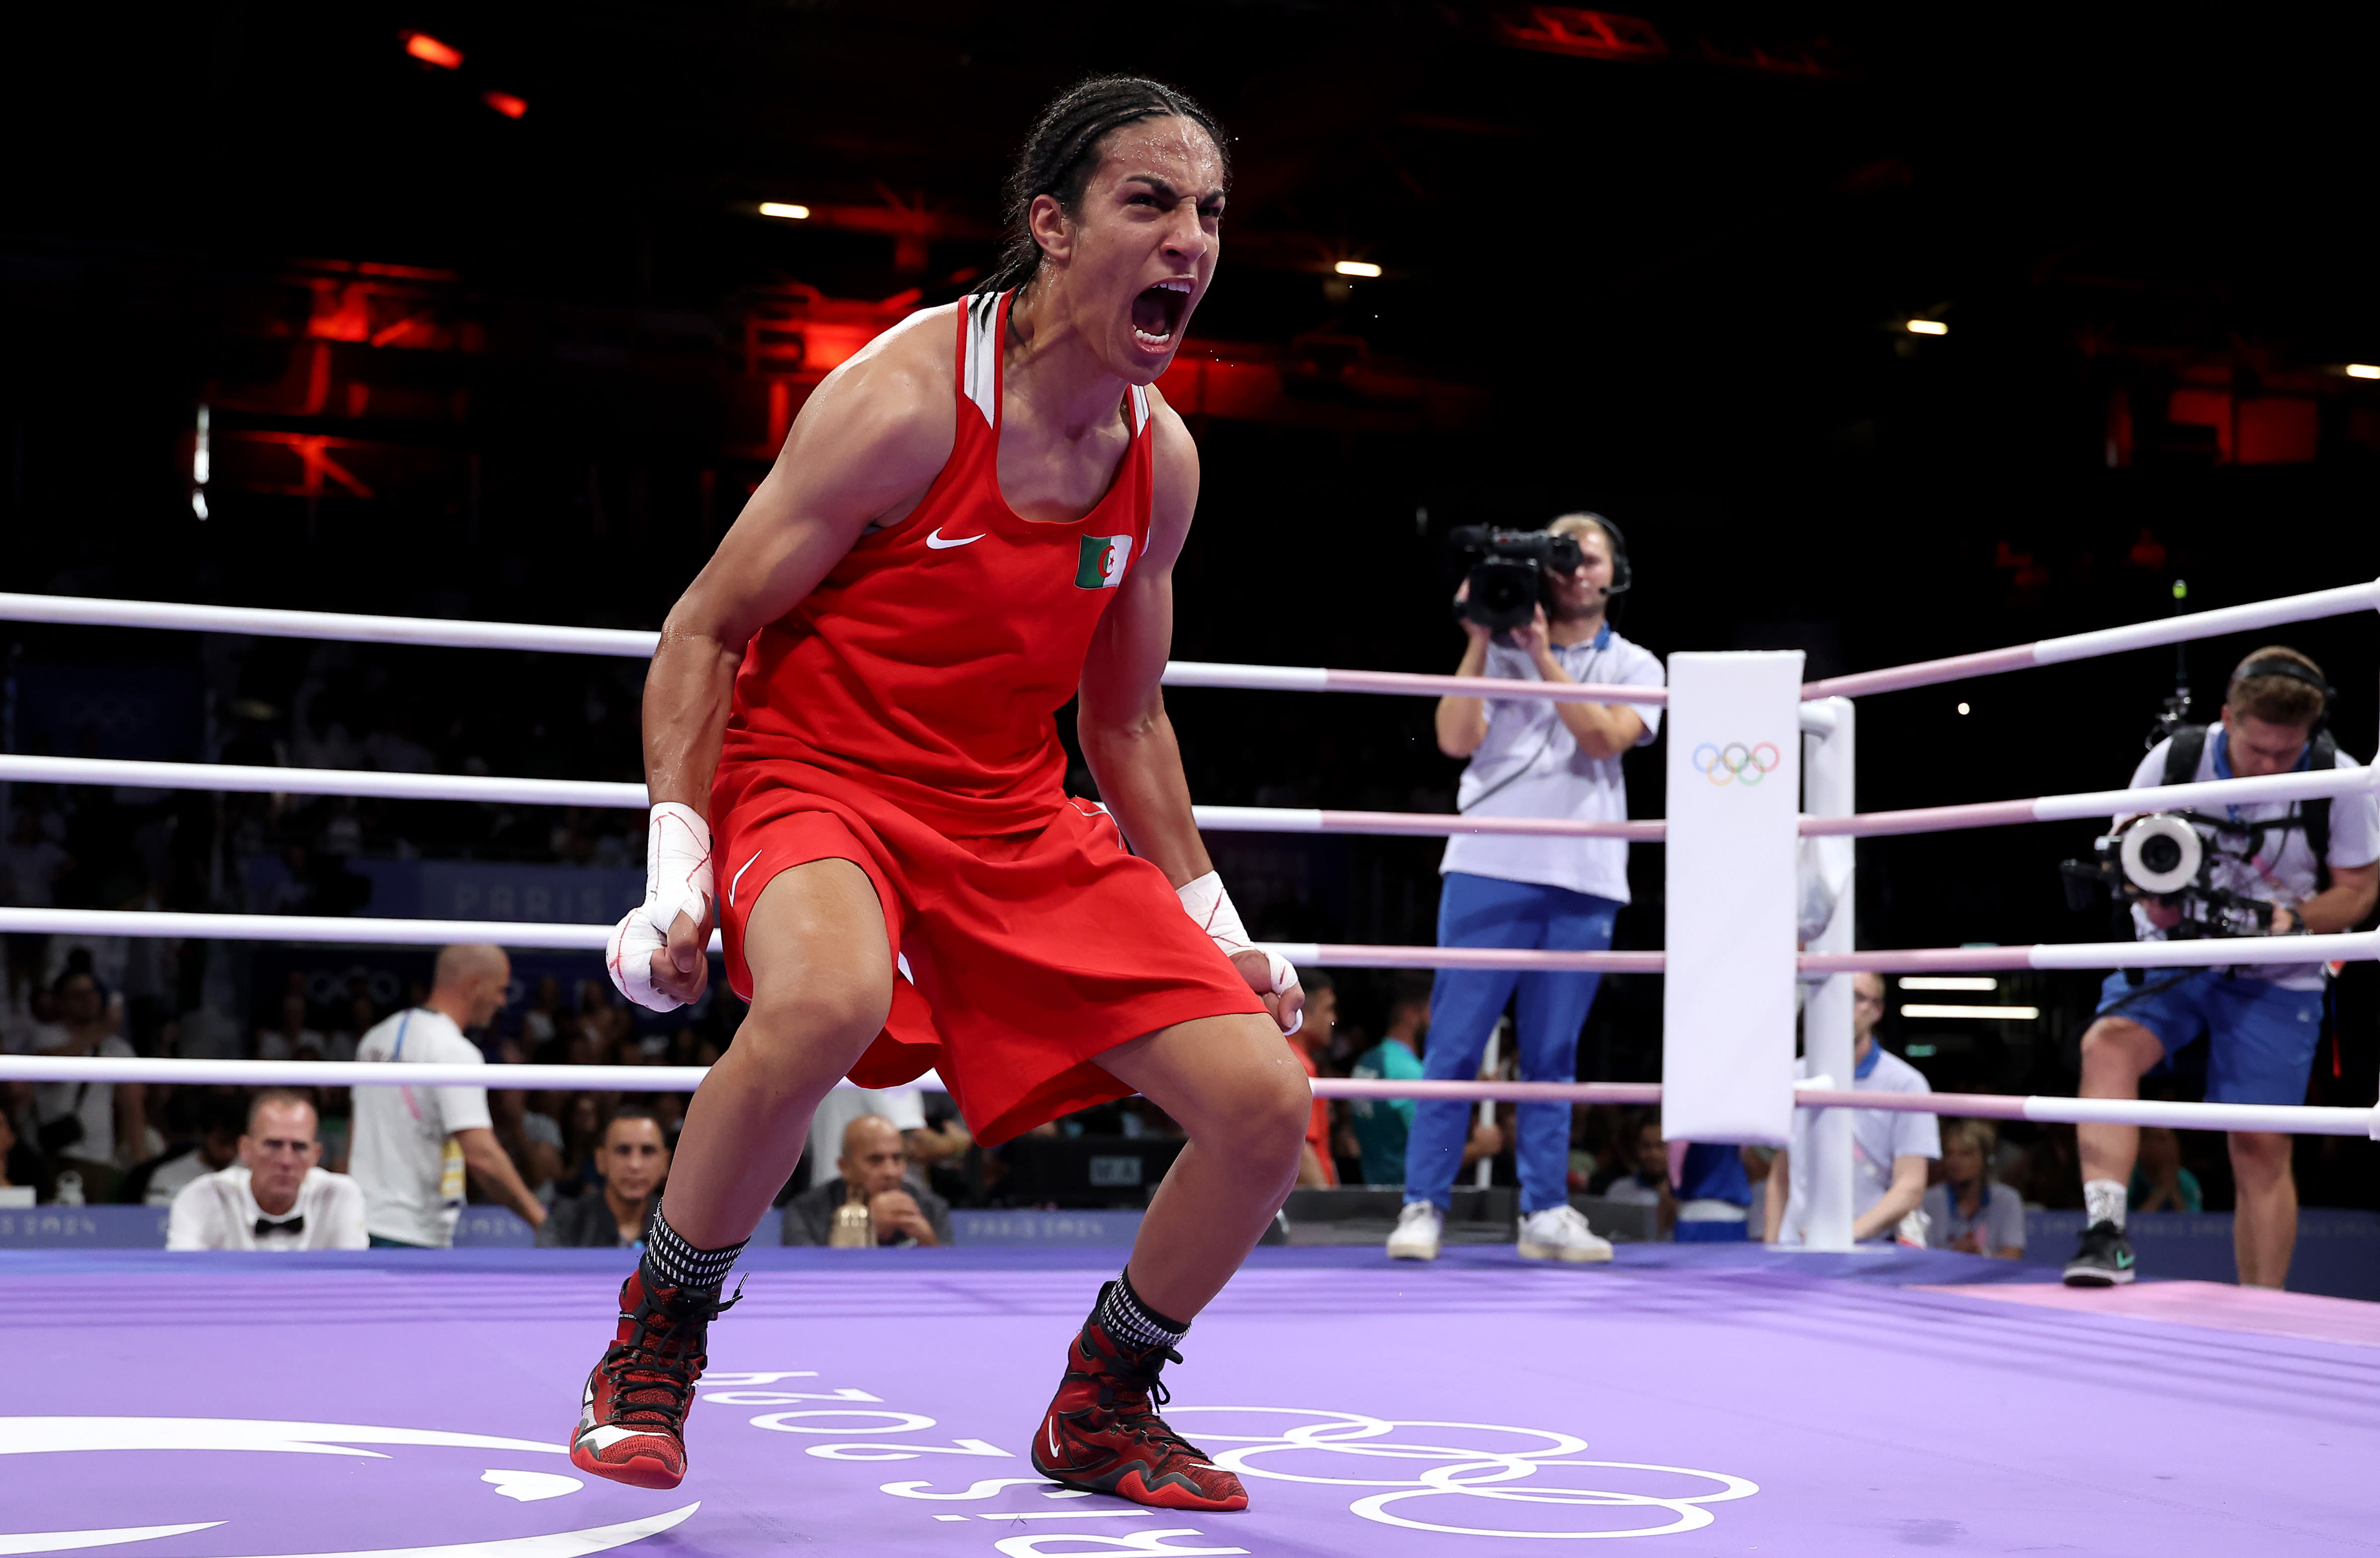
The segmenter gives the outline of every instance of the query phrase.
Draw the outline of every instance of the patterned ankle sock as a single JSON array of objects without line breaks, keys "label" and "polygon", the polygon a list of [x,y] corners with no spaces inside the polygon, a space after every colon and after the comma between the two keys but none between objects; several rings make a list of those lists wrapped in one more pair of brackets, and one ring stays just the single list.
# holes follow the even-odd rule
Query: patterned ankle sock
[{"label": "patterned ankle sock", "polygon": [[1114,1337],[1136,1348],[1176,1348],[1191,1326],[1156,1312],[1140,1299],[1126,1273],[1104,1286],[1093,1317]]},{"label": "patterned ankle sock", "polygon": [[2111,1223],[2120,1231],[2125,1227],[2127,1214],[2128,1186],[2115,1180],[2092,1180],[2085,1182],[2086,1225],[2106,1222]]},{"label": "patterned ankle sock", "polygon": [[648,1288],[671,1288],[689,1296],[717,1296],[747,1241],[741,1241],[721,1249],[699,1250],[690,1245],[670,1226],[664,1214],[656,1210],[641,1264]]}]

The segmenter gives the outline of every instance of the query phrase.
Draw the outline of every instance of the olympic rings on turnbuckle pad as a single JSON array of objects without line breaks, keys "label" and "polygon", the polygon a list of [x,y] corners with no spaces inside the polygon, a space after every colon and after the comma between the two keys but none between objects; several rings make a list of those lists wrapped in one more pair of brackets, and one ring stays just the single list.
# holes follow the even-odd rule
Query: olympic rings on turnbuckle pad
[{"label": "olympic rings on turnbuckle pad", "polygon": [[1780,761],[1779,749],[1773,743],[1763,742],[1751,746],[1732,742],[1722,746],[1707,743],[1700,743],[1693,754],[1693,763],[1717,787],[1740,782],[1747,786],[1757,785]]},{"label": "olympic rings on turnbuckle pad", "polygon": [[[1519,1540],[1591,1540],[1670,1534],[1701,1528],[1716,1519],[1707,1505],[1744,1498],[1760,1491],[1751,1480],[1721,1473],[1668,1466],[1577,1458],[1588,1446],[1584,1439],[1553,1431],[1436,1420],[1392,1421],[1350,1412],[1299,1407],[1175,1407],[1171,1411],[1283,1416],[1303,1419],[1278,1434],[1225,1433],[1195,1429],[1201,1444],[1234,1446],[1212,1456],[1215,1464],[1249,1478],[1377,1490],[1351,1504],[1351,1514],[1379,1523],[1440,1534]],[[1516,1517],[1509,1528],[1427,1522],[1392,1505],[1446,1496],[1484,1500],[1489,1509],[1518,1504],[1610,1510],[1609,1525],[1585,1529],[1534,1529]],[[1354,1456],[1385,1462],[1429,1462],[1409,1476],[1324,1476],[1256,1464],[1257,1458],[1284,1452]],[[1548,1467],[1591,1468],[1606,1475],[1578,1479],[1609,1486],[1514,1485]],[[1629,1525],[1653,1509],[1672,1516],[1666,1523]],[[1430,1431],[1426,1443],[1388,1437],[1410,1430]],[[1593,1517],[1572,1516],[1572,1524],[1590,1525]],[[1403,1469],[1358,1466],[1348,1471]]]}]

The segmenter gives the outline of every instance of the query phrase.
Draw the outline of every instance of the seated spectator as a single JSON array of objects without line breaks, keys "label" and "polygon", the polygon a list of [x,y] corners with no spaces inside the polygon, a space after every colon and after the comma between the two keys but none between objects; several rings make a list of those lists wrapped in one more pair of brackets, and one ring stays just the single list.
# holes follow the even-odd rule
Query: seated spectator
[{"label": "seated spectator", "polygon": [[362,990],[359,979],[357,989],[348,1001],[345,1020],[335,1025],[329,1036],[324,1052],[324,1058],[345,1061],[353,1059],[361,1037],[379,1023],[381,1015],[369,995]]},{"label": "seated spectator", "polygon": [[2026,1239],[2022,1200],[2013,1187],[1998,1182],[1993,1172],[1998,1145],[1996,1129],[1987,1120],[1960,1119],[1947,1122],[1942,1142],[1943,1181],[1927,1189],[1922,1203],[1927,1217],[1927,1247],[2011,1260],[2021,1259]]},{"label": "seated spectator", "polygon": [[[1930,1162],[1940,1156],[1938,1121],[1933,1114],[1853,1108],[1852,1237],[1855,1242],[1894,1238],[1910,1213],[1918,1211],[1926,1185]],[[1864,972],[1853,975],[1854,1090],[1925,1094],[1931,1087],[1920,1072],[1876,1043],[1874,1033],[1885,1012],[1885,987],[1880,974]],[[1791,1147],[1773,1162],[1765,1202],[1768,1241],[1795,1247],[1805,1242],[1808,1214],[1808,1143],[1812,1112],[1798,1109],[1793,1117]],[[1796,1079],[1810,1077],[1807,1057],[1796,1063]]]},{"label": "seated spectator", "polygon": [[901,1133],[889,1119],[865,1113],[850,1121],[844,1129],[836,1178],[800,1193],[786,1204],[782,1223],[782,1241],[786,1246],[821,1246],[829,1244],[836,1210],[856,1196],[867,1202],[876,1243],[904,1247],[940,1246],[953,1242],[947,1202],[905,1177],[908,1160]]},{"label": "seated spectator", "polygon": [[2133,1212],[2166,1211],[2198,1213],[2204,1210],[2203,1191],[2195,1175],[2182,1165],[2179,1138],[2170,1129],[2151,1127],[2141,1129],[2139,1151],[2127,1201]]},{"label": "seated spectator", "polygon": [[[1331,976],[1318,970],[1305,972],[1302,983],[1305,995],[1305,1017],[1297,1032],[1285,1040],[1310,1079],[1320,1077],[1317,1056],[1327,1052],[1336,1016],[1337,996]],[[1296,1179],[1298,1188],[1330,1188],[1338,1183],[1330,1141],[1330,1102],[1319,1097],[1313,1099]]]},{"label": "seated spectator", "polygon": [[160,1163],[149,1174],[141,1197],[144,1205],[169,1206],[182,1190],[197,1179],[228,1169],[239,1161],[239,1146],[246,1126],[236,1097],[209,1098],[207,1102],[202,1126],[195,1145],[181,1154]]},{"label": "seated spectator", "polygon": [[554,1039],[558,1032],[561,1001],[560,980],[548,974],[539,980],[533,1003],[522,1015],[520,1039],[527,1052],[542,1063],[551,1063],[548,1057],[540,1053],[543,1046]]},{"label": "seated spectator", "polygon": [[537,1233],[540,1247],[585,1248],[643,1247],[672,1161],[660,1121],[650,1108],[629,1105],[614,1112],[604,1128],[598,1160],[602,1175],[601,1191],[557,1202],[553,1213]]},{"label": "seated spectator", "polygon": [[[517,1089],[492,1090],[488,1097],[492,1130],[523,1182],[540,1203],[550,1209],[556,1198],[554,1182],[562,1169],[557,1130],[549,1141],[544,1131],[531,1126],[527,1094]],[[517,1045],[506,1039],[498,1050],[501,1063],[519,1064]],[[552,1122],[537,1116],[549,1128]]]},{"label": "seated spectator", "polygon": [[[1402,1186],[1407,1141],[1415,1117],[1416,1102],[1411,1098],[1378,1100],[1358,1098],[1350,1102],[1350,1116],[1360,1155],[1364,1179],[1367,1185]],[[1351,1073],[1356,1079],[1410,1081],[1425,1075],[1419,1056],[1429,1018],[1427,987],[1402,989],[1391,1008],[1384,1038],[1355,1059]]]},{"label": "seated spectator", "polygon": [[1670,1166],[1669,1150],[1662,1138],[1658,1121],[1647,1119],[1639,1126],[1632,1161],[1602,1185],[1599,1193],[1606,1199],[1627,1203],[1648,1204],[1658,1207],[1658,1226],[1665,1232],[1674,1225],[1678,1208],[1670,1189]]},{"label": "seated spectator", "polygon": [[561,1120],[560,1172],[553,1184],[556,1199],[590,1194],[601,1185],[599,1160],[604,1119],[601,1103],[594,1093],[570,1094]]},{"label": "seated spectator", "polygon": [[[124,1146],[128,1164],[140,1154],[146,1141],[145,1089],[139,1083],[112,1084],[97,1081],[39,1083],[33,1090],[38,1145],[54,1176],[54,1194],[68,1193],[67,1175],[73,1175],[72,1193],[84,1202],[94,1203],[111,1201],[120,1168],[117,1147]],[[54,985],[57,1021],[33,1028],[25,1039],[34,1054],[76,1057],[131,1057],[135,1051],[121,1035],[122,1002],[111,999],[90,969],[88,957],[78,950]]]},{"label": "seated spectator", "polygon": [[18,1141],[12,1120],[5,1110],[0,1110],[0,1207],[32,1205],[40,1199],[41,1165],[38,1153]]},{"label": "seated spectator", "polygon": [[885,1118],[900,1132],[913,1166],[931,1161],[926,1154],[943,1155],[947,1144],[941,1141],[922,1141],[928,1124],[922,1090],[913,1085],[877,1090],[840,1086],[829,1092],[814,1112],[805,1156],[810,1165],[813,1184],[840,1152],[852,1121],[868,1116]]},{"label": "seated spectator", "polygon": [[237,1141],[239,1163],[189,1182],[173,1198],[166,1249],[264,1250],[367,1248],[363,1193],[354,1180],[318,1167],[322,1151],[315,1107],[304,1095],[287,1089],[260,1091],[250,1105],[247,1129]]},{"label": "seated spectator", "polygon": [[1743,1149],[1732,1144],[1680,1141],[1667,1142],[1668,1169],[1676,1206],[1675,1239],[1679,1242],[1741,1242],[1750,1238],[1753,1189]]},{"label": "seated spectator", "polygon": [[242,1024],[208,1001],[181,1013],[174,1025],[176,1033],[173,1053],[176,1057],[189,1059],[239,1059],[248,1058]]},{"label": "seated spectator", "polygon": [[302,993],[291,992],[282,997],[280,1024],[274,1028],[259,1028],[254,1051],[256,1058],[266,1060],[319,1059],[328,1057],[327,1041],[322,1033],[307,1026],[307,1003]]}]

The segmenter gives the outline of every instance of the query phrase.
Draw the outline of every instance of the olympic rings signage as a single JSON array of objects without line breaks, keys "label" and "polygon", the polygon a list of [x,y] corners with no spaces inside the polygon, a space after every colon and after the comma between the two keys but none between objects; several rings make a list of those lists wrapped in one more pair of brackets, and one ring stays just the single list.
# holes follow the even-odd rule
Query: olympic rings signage
[{"label": "olympic rings signage", "polygon": [[1780,752],[1775,744],[1764,742],[1749,746],[1736,742],[1721,745],[1706,742],[1695,748],[1691,761],[1714,786],[1721,787],[1740,783],[1747,787],[1758,785],[1780,762]]}]

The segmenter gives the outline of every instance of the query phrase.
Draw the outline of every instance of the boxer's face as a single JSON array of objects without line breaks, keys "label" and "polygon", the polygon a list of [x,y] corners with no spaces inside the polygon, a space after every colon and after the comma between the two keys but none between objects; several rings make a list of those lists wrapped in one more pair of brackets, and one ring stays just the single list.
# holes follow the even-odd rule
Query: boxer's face
[{"label": "boxer's face", "polygon": [[1213,276],[1219,254],[1224,197],[1222,159],[1204,129],[1190,120],[1168,115],[1138,121],[1111,131],[1100,143],[1099,161],[1071,216],[1049,195],[1037,199],[1031,219],[1036,237],[1062,277],[1063,312],[1110,372],[1136,385],[1152,382],[1170,364]]}]

